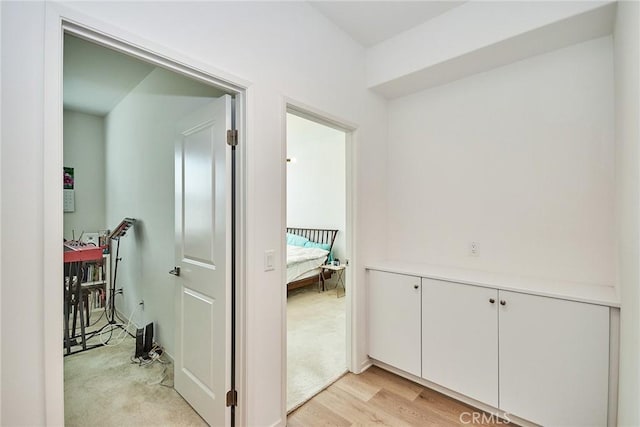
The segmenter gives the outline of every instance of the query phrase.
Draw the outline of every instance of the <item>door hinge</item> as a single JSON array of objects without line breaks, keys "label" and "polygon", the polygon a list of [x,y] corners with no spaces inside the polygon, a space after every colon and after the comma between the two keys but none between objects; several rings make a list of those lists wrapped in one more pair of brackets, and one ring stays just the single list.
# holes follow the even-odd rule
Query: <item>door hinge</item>
[{"label": "door hinge", "polygon": [[229,390],[226,394],[226,406],[228,407],[233,406],[237,406],[237,391],[235,390]]},{"label": "door hinge", "polygon": [[232,130],[227,130],[227,144],[231,146],[237,146],[238,144],[238,131],[234,129]]}]

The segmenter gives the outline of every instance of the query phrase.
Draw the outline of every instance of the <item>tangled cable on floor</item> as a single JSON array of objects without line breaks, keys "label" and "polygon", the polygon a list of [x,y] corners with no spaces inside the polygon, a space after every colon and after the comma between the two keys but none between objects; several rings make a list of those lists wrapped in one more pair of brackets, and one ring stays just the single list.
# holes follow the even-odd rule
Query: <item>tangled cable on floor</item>
[{"label": "tangled cable on floor", "polygon": [[[115,323],[107,325],[107,328],[100,331],[99,335],[100,343],[105,346],[116,346],[122,343],[126,338],[129,333],[129,328],[132,323],[132,319],[137,310],[139,309],[140,305],[137,305],[132,311],[130,315],[126,324],[122,323]],[[120,328],[119,332],[114,338],[113,332],[116,328]],[[104,336],[108,332],[109,336],[105,341]],[[110,342],[113,338],[116,342]]]},{"label": "tangled cable on floor", "polygon": [[141,367],[148,367],[152,365],[157,362],[164,365],[160,380],[152,382],[147,383],[147,385],[159,385],[171,388],[173,387],[173,385],[164,383],[167,378],[167,371],[170,364],[171,366],[171,362],[163,360],[162,357],[164,354],[164,349],[158,344],[154,342],[152,349],[148,352],[147,357],[141,357],[137,358],[132,356],[130,359],[132,364],[137,364]]},{"label": "tangled cable on floor", "polygon": [[131,362],[136,363],[140,366],[145,366],[150,365],[156,362],[163,364],[169,364],[169,362],[162,360],[162,356],[164,353],[164,349],[158,344],[154,342],[152,349],[148,352],[147,357],[131,357]]}]

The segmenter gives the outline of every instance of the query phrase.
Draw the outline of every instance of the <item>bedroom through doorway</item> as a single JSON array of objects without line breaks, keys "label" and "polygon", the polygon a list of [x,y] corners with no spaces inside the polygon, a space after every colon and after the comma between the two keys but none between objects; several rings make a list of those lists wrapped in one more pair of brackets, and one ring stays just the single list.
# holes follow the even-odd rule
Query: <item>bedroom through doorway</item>
[{"label": "bedroom through doorway", "polygon": [[286,277],[287,295],[287,398],[286,409],[291,412],[347,372],[347,295],[349,287],[346,273],[348,268],[347,171],[347,132],[321,123],[288,110],[286,123],[287,141],[287,186],[287,273]]}]

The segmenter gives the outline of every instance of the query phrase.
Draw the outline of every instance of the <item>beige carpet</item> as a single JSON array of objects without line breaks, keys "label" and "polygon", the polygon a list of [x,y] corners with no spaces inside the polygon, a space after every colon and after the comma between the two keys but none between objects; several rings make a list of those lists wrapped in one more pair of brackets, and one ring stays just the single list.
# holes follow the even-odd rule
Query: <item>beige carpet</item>
[{"label": "beige carpet", "polygon": [[[131,362],[135,345],[133,338],[127,337],[123,343],[114,347],[102,347],[64,357],[65,426],[205,426],[207,425],[173,388],[173,366],[157,363],[147,366],[139,366]],[[319,294],[314,286],[290,292],[287,307],[288,341],[287,382],[288,391],[287,408],[291,410],[310,398],[346,372],[346,340],[345,297],[337,298],[335,288]],[[95,338],[91,342],[97,343],[99,339]]]},{"label": "beige carpet", "polygon": [[102,347],[64,357],[65,426],[205,426],[207,425],[173,388],[173,365],[158,362],[143,367],[130,361],[134,353],[135,343],[133,338],[129,337],[116,347]]},{"label": "beige carpet", "polygon": [[346,330],[345,297],[337,298],[335,288],[318,294],[316,285],[289,292],[287,304],[287,410],[292,410],[319,392],[346,372]]}]

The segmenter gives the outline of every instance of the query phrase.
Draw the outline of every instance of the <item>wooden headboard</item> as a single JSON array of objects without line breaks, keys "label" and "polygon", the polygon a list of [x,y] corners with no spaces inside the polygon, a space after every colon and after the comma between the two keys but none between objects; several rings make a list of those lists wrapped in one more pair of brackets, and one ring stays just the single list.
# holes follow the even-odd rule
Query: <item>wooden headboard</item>
[{"label": "wooden headboard", "polygon": [[339,230],[325,229],[297,228],[287,227],[287,233],[295,234],[306,238],[310,240],[310,241],[327,244],[330,244],[330,253],[331,251],[337,234]]}]

